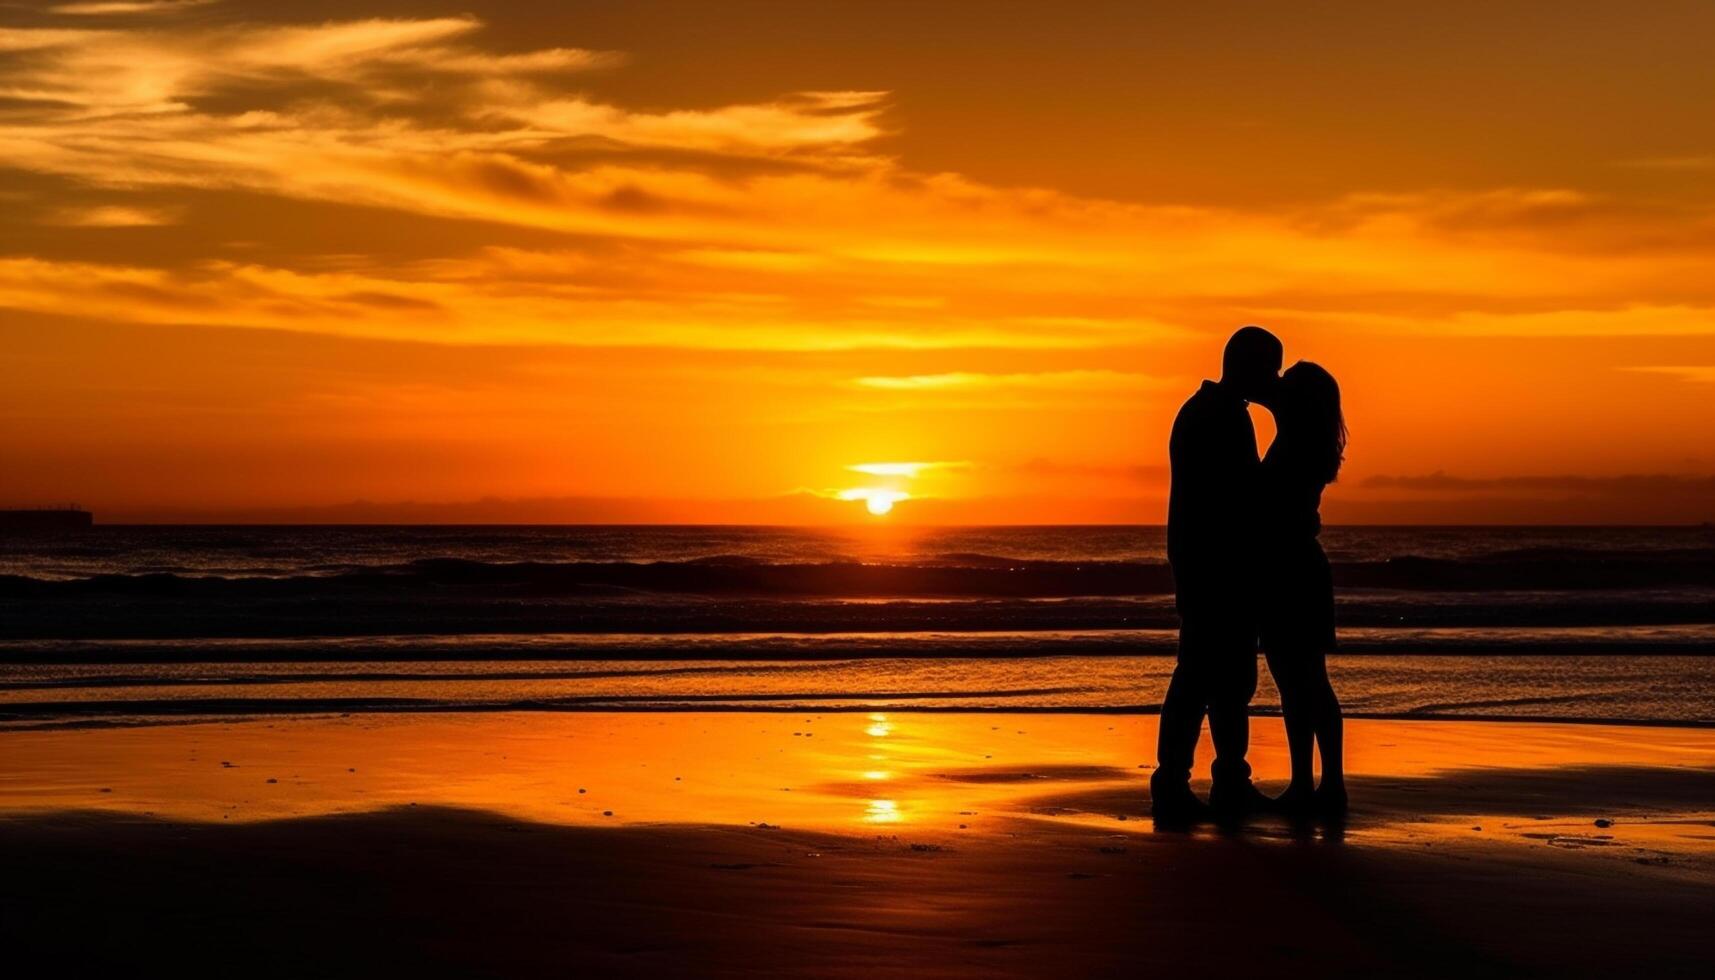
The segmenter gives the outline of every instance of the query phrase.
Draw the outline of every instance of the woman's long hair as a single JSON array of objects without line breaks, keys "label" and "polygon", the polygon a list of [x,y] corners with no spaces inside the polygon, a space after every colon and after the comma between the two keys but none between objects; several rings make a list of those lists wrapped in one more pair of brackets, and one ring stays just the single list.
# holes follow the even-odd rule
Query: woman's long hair
[{"label": "woman's long hair", "polygon": [[1343,460],[1348,435],[1342,412],[1339,386],[1331,374],[1313,362],[1299,361],[1286,370],[1280,377],[1277,399],[1279,433],[1287,439],[1286,444],[1295,457],[1305,465],[1310,474],[1326,483],[1335,482]]}]

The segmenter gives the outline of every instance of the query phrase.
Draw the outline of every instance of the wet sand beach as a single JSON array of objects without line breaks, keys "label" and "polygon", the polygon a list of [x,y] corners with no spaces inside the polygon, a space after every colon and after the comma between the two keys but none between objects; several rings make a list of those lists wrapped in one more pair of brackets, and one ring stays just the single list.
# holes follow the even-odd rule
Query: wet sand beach
[{"label": "wet sand beach", "polygon": [[[353,716],[1,733],[0,851],[10,884],[0,901],[0,931],[16,962],[53,964],[54,973],[127,972],[282,976],[375,974],[1101,976],[1198,967],[1213,975],[1269,973],[1336,975],[1702,975],[1715,948],[1705,925],[1715,892],[1715,732],[1704,729],[1511,723],[1356,721],[1350,725],[1354,813],[1344,829],[1259,820],[1236,832],[1155,833],[1146,816],[1154,718],[1092,714],[508,714]],[[1261,776],[1285,772],[1277,719],[1259,720],[1253,758]]]}]

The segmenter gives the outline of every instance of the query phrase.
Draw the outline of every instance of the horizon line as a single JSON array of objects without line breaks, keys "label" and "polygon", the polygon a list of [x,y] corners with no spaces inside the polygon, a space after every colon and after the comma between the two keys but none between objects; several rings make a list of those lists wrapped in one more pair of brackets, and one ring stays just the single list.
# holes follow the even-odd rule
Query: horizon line
[{"label": "horizon line", "polygon": [[[292,527],[315,528],[340,527],[369,528],[446,527],[551,528],[705,528],[716,527],[799,530],[904,529],[1052,529],[1111,528],[1165,529],[1165,522],[1040,522],[928,523],[883,520],[815,523],[789,523],[710,521],[637,522],[633,521],[533,522],[525,521],[282,521],[248,520],[95,521],[92,526],[108,528],[143,527]],[[1481,528],[1615,528],[1715,528],[1715,521],[1651,522],[1563,522],[1469,521],[1463,522],[1323,522],[1323,528],[1422,528],[1426,529]]]}]

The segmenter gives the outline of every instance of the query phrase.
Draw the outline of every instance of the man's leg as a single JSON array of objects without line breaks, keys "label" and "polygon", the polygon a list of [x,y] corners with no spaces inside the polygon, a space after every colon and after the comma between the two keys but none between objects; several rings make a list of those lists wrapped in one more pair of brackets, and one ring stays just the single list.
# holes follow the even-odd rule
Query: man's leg
[{"label": "man's leg", "polygon": [[1158,723],[1157,767],[1151,778],[1152,812],[1159,823],[1191,822],[1202,817],[1202,805],[1188,787],[1207,702],[1207,674],[1205,661],[1198,649],[1195,630],[1182,627],[1178,660],[1163,701]]},{"label": "man's leg", "polygon": [[1152,781],[1172,786],[1188,785],[1194,763],[1195,750],[1203,723],[1205,706],[1203,685],[1194,666],[1187,662],[1182,651],[1161,706],[1158,731],[1157,767]]},{"label": "man's leg", "polygon": [[1233,628],[1219,638],[1220,650],[1212,651],[1208,713],[1215,756],[1212,772],[1214,787],[1211,792],[1211,802],[1221,798],[1247,808],[1255,801],[1248,761],[1249,725],[1248,709],[1257,685],[1255,631]]}]

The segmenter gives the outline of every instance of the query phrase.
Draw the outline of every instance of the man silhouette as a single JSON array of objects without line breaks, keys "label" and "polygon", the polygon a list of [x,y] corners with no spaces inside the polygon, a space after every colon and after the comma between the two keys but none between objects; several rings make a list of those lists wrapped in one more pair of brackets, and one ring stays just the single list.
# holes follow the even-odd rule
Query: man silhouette
[{"label": "man silhouette", "polygon": [[1178,412],[1170,439],[1171,480],[1166,543],[1181,623],[1177,663],[1159,714],[1158,766],[1151,780],[1152,811],[1158,821],[1169,824],[1193,821],[1204,814],[1204,806],[1188,788],[1196,745],[1206,713],[1215,750],[1209,806],[1218,816],[1233,817],[1257,808],[1267,800],[1251,784],[1248,761],[1248,707],[1257,683],[1257,630],[1255,492],[1259,466],[1256,436],[1246,403],[1263,398],[1278,379],[1284,353],[1279,339],[1259,326],[1238,329],[1226,344],[1220,382],[1205,381]]}]

